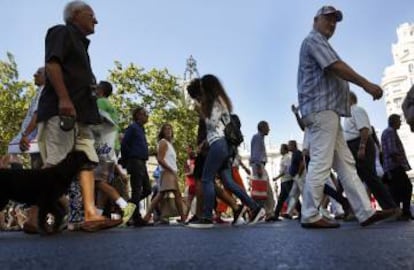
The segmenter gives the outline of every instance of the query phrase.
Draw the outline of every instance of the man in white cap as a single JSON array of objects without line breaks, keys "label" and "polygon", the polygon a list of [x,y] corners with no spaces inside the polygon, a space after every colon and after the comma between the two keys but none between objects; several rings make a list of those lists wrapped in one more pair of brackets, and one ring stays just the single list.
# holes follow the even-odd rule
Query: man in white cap
[{"label": "man in white cap", "polygon": [[304,122],[309,134],[310,148],[310,161],[305,183],[303,198],[302,217],[301,221],[304,228],[338,228],[339,224],[323,218],[318,210],[322,200],[325,181],[329,177],[330,169],[333,167],[337,173],[357,218],[362,226],[366,226],[389,217],[395,214],[393,209],[376,212],[371,207],[370,202],[364,187],[356,172],[354,159],[344,139],[340,122],[340,117],[350,117],[349,94],[349,82],[356,84],[372,95],[374,100],[382,98],[383,90],[377,85],[372,83],[357,73],[343,61],[329,44],[328,39],[333,36],[338,22],[342,21],[343,13],[331,6],[324,6],[317,11],[314,20],[313,29],[303,41],[300,52],[300,59],[298,71],[298,92],[299,106]]}]

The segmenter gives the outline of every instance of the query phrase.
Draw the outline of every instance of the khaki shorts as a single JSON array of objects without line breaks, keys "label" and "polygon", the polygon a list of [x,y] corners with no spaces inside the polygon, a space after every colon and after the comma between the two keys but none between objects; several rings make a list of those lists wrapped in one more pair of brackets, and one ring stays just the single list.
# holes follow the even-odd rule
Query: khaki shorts
[{"label": "khaki shorts", "polygon": [[91,126],[77,122],[74,129],[70,131],[62,131],[59,125],[59,116],[55,116],[45,121],[38,124],[38,140],[39,148],[44,164],[51,165],[55,165],[65,158],[68,153],[73,150],[74,140],[76,131],[76,141],[75,150],[77,150],[85,152],[91,162],[98,163],[99,160],[94,147],[94,139]]}]

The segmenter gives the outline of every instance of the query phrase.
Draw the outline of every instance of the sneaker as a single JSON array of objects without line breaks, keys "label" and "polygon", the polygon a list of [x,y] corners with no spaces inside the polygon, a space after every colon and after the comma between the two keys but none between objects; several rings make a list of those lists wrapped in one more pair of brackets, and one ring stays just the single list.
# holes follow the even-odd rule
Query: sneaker
[{"label": "sneaker", "polygon": [[230,223],[224,220],[219,216],[218,216],[214,218],[214,223],[219,224],[227,224]]},{"label": "sneaker", "polygon": [[249,225],[252,225],[256,223],[260,220],[265,216],[265,209],[261,208],[263,207],[259,207],[255,209],[252,213],[252,217],[249,223]]},{"label": "sneaker", "polygon": [[200,219],[196,216],[198,215],[194,215],[186,222],[185,223],[186,225],[190,223],[196,222]]},{"label": "sneaker", "polygon": [[239,218],[242,217],[243,217],[243,215],[247,209],[245,206],[241,205],[239,205],[239,207],[237,209],[233,214],[233,220],[232,224],[235,225],[236,225],[236,222],[237,224]]},{"label": "sneaker", "polygon": [[133,221],[132,225],[135,227],[144,227],[153,226],[154,224],[155,223],[150,223],[147,221],[141,218],[138,218],[134,220]]},{"label": "sneaker", "polygon": [[324,217],[329,220],[333,220],[334,219],[330,212],[325,208],[321,207],[319,209],[320,214]]},{"label": "sneaker", "polygon": [[270,216],[272,217],[267,217],[265,218],[265,222],[269,222],[267,223],[274,222],[278,222],[283,220],[279,217],[275,216]]},{"label": "sneaker", "polygon": [[285,219],[293,219],[293,215],[292,217],[291,215],[287,213],[283,213],[281,216]]},{"label": "sneaker", "polygon": [[247,223],[243,217],[241,216],[239,216],[239,217],[235,223],[233,221],[232,225],[235,226],[243,225],[247,224]]},{"label": "sneaker", "polygon": [[187,226],[191,228],[197,228],[202,229],[213,228],[214,226],[214,225],[211,219],[203,218],[202,218],[197,221],[188,223],[188,225]]},{"label": "sneaker", "polygon": [[122,209],[123,214],[122,221],[122,222],[120,226],[126,226],[127,223],[131,218],[136,208],[136,205],[134,203],[130,203],[130,201],[124,209]]}]

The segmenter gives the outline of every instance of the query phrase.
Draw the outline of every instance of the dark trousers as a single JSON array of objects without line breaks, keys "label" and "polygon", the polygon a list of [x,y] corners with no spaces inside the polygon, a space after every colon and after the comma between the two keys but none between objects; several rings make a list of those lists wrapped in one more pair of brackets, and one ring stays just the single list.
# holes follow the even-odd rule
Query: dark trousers
[{"label": "dark trousers", "polygon": [[132,220],[136,220],[141,218],[139,210],[139,205],[140,201],[150,195],[152,191],[151,188],[145,160],[142,160],[133,158],[127,160],[127,170],[130,175],[131,197],[130,201],[137,205],[137,207],[133,215]]},{"label": "dark trousers", "polygon": [[390,179],[389,180],[389,185],[391,193],[397,205],[404,204],[402,209],[403,215],[411,215],[410,209],[412,189],[412,185],[410,180],[404,168],[400,166],[400,167],[394,169],[388,172],[387,175]]},{"label": "dark trousers", "polygon": [[[284,203],[288,197],[291,190],[294,182],[293,180],[288,180],[290,181],[282,182],[281,185],[281,192],[280,192],[277,204],[275,211],[275,217],[279,217],[280,213]],[[300,203],[298,200],[296,207],[300,214]]]},{"label": "dark trousers", "polygon": [[343,196],[342,193],[343,191],[341,186],[340,191],[338,191],[333,188],[327,184],[325,184],[324,187],[324,194],[325,194],[336,200],[339,204],[340,203],[344,210],[344,211],[346,214],[350,212],[351,207],[348,201],[348,199]]},{"label": "dark trousers", "polygon": [[31,162],[31,169],[40,169],[44,166],[43,165],[42,159],[40,153],[32,153],[30,154]]},{"label": "dark trousers", "polygon": [[366,184],[378,202],[382,209],[389,209],[397,207],[390,192],[378,176],[376,171],[375,164],[375,146],[372,138],[369,137],[366,144],[365,157],[364,159],[358,159],[358,153],[360,142],[360,138],[355,139],[347,142],[348,146],[352,153],[356,162],[356,167],[358,175],[362,181]]}]

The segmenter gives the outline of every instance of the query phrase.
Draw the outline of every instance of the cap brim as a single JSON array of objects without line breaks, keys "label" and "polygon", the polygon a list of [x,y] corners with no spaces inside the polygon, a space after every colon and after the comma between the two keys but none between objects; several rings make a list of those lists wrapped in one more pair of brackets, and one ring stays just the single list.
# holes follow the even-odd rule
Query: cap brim
[{"label": "cap brim", "polygon": [[337,10],[335,11],[323,13],[320,13],[320,14],[315,17],[317,17],[321,15],[324,15],[335,14],[336,18],[337,23],[338,22],[342,21],[343,17],[343,15],[341,11],[339,10]]},{"label": "cap brim", "polygon": [[334,13],[336,14],[337,22],[338,22],[342,21],[343,17],[343,15],[341,11],[338,10]]}]

